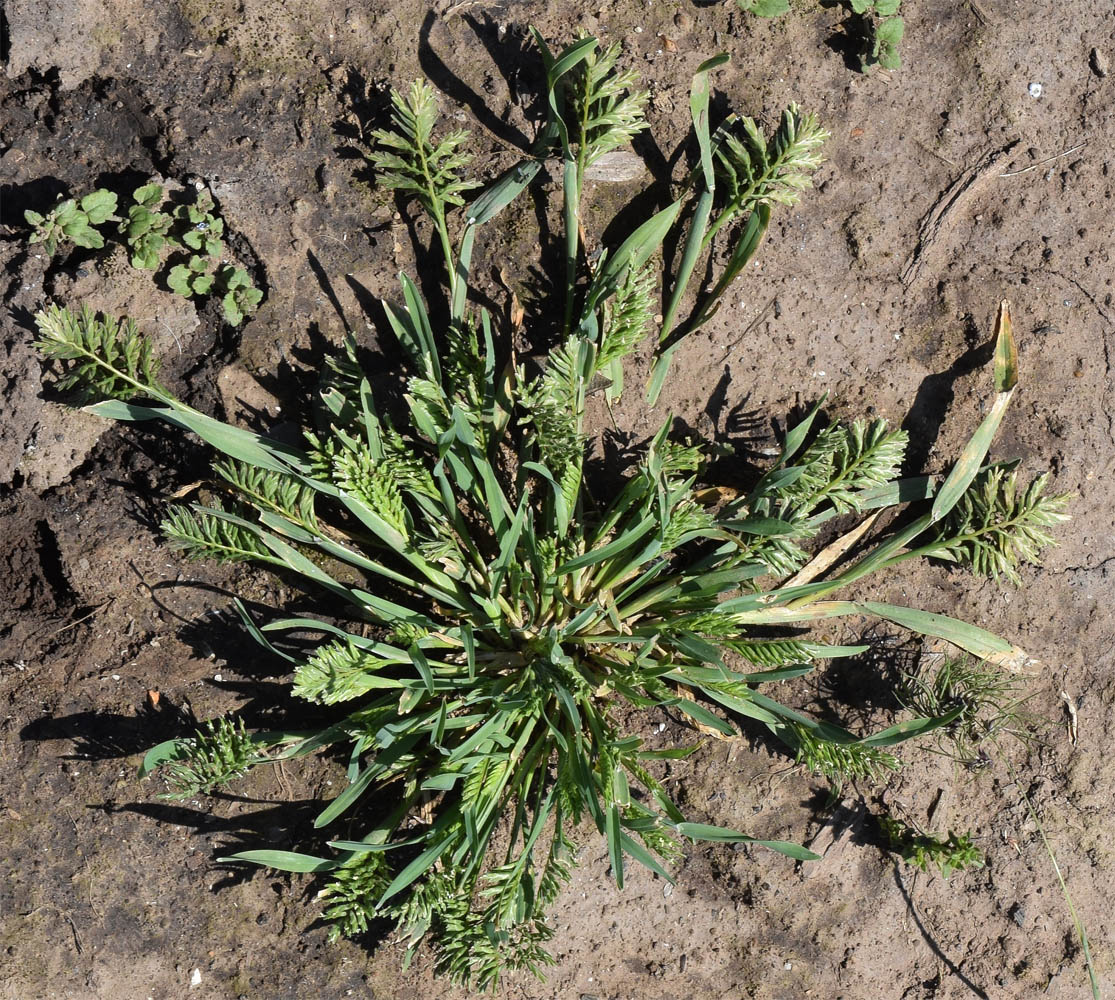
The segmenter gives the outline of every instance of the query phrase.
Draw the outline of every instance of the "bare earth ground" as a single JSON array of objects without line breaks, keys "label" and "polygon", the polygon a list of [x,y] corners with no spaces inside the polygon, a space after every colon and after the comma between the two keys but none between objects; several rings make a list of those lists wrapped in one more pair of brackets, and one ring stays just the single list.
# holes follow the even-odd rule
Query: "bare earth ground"
[{"label": "bare earth ground", "polygon": [[[929,566],[876,586],[875,595],[976,621],[1012,638],[1041,662],[1030,682],[1033,711],[1049,719],[1038,744],[975,772],[924,756],[887,787],[845,788],[846,802],[894,809],[936,829],[972,829],[989,865],[947,881],[892,864],[870,820],[853,829],[811,872],[772,854],[698,845],[679,869],[676,889],[641,871],[621,893],[608,882],[606,849],[586,830],[580,865],[556,912],[555,965],[546,984],[513,975],[500,988],[505,997],[664,1000],[1086,997],[1089,987],[1069,915],[1021,791],[1031,795],[1088,930],[1102,988],[1115,991],[1112,814],[1115,793],[1113,632],[1112,231],[1115,24],[1110,3],[907,0],[903,70],[863,77],[845,65],[840,7],[807,4],[777,23],[744,18],[730,4],[469,2],[454,5],[310,0],[6,0],[0,85],[0,296],[0,707],[0,846],[0,998],[399,998],[465,995],[435,980],[427,952],[404,973],[394,944],[326,943],[309,877],[229,871],[213,858],[246,845],[293,846],[340,771],[327,762],[255,776],[231,796],[172,806],[134,776],[138,751],[177,732],[171,713],[143,711],[148,688],[205,718],[236,710],[257,726],[285,710],[282,675],[222,615],[232,593],[279,605],[283,585],[255,574],[181,564],[157,539],[159,508],[178,489],[206,475],[202,451],[161,432],[111,427],[42,399],[29,315],[53,298],[131,314],[155,339],[173,382],[197,407],[269,428],[299,406],[324,352],[344,331],[330,289],[356,327],[364,327],[354,287],[390,294],[397,269],[412,266],[411,231],[350,151],[359,128],[382,120],[386,84],[431,77],[450,121],[480,117],[476,143],[493,172],[533,135],[539,65],[523,38],[528,23],[559,44],[577,23],[606,40],[619,39],[651,90],[654,144],[638,145],[652,179],[665,181],[688,126],[688,82],[699,60],[726,49],[734,61],[715,81],[726,106],[771,122],[790,99],[816,111],[833,134],[815,189],[793,214],[780,210],[765,247],[714,323],[684,347],[658,413],[641,406],[638,371],[616,420],[641,440],[670,408],[699,433],[769,448],[788,411],[828,391],[833,415],[882,414],[912,431],[911,469],[939,470],[975,426],[990,389],[985,345],[999,298],[1012,300],[1024,380],[994,451],[1078,494],[1060,546],[1017,592]],[[263,309],[238,333],[162,290],[116,257],[82,252],[50,262],[28,245],[22,212],[101,184],[126,192],[151,176],[208,182],[234,237],[230,246],[268,293]],[[825,788],[761,744],[715,742],[672,769],[671,783],[692,818],[808,843],[826,823]],[[850,724],[866,726],[891,703],[875,673],[803,686],[802,704],[823,704],[836,689]],[[538,229],[530,219],[489,229],[485,251],[524,290]],[[602,184],[590,194],[589,232],[637,193],[639,184]],[[1078,742],[1067,736],[1062,691],[1077,709]],[[678,718],[668,718],[662,740],[692,739]]]}]

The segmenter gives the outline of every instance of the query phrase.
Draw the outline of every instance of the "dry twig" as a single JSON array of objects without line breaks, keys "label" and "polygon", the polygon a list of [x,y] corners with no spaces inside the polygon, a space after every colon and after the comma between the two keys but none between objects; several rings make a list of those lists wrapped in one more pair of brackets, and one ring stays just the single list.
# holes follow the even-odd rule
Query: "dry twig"
[{"label": "dry twig", "polygon": [[940,238],[960,207],[968,203],[978,191],[996,172],[1003,160],[1016,148],[1020,140],[1014,140],[1007,145],[988,153],[977,163],[962,173],[939,197],[928,213],[920,221],[917,244],[907,260],[902,273],[903,284],[908,288],[918,278],[926,261],[935,248]]}]

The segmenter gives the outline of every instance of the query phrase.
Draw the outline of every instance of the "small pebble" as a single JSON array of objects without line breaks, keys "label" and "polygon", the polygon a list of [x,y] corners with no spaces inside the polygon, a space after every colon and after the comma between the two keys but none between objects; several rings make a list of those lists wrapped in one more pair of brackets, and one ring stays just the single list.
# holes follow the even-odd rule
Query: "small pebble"
[{"label": "small pebble", "polygon": [[1028,93],[1032,98],[1037,99],[1041,97],[1043,92],[1043,87],[1041,83],[1037,82],[1030,82],[1028,89]]},{"label": "small pebble", "polygon": [[1097,77],[1105,79],[1109,72],[1109,62],[1107,57],[1102,51],[1097,48],[1092,48],[1090,56],[1090,66]]},{"label": "small pebble", "polygon": [[636,180],[646,172],[644,160],[632,150],[619,149],[606,153],[585,170],[585,180],[613,183],[621,183]]},{"label": "small pebble", "polygon": [[672,884],[668,883],[663,887],[663,898],[669,898],[672,894],[674,888]]},{"label": "small pebble", "polygon": [[786,961],[783,966],[784,970],[788,971],[792,970],[792,962]]},{"label": "small pebble", "polygon": [[189,984],[190,988],[195,988],[201,985],[202,979],[201,973],[199,968],[196,968],[192,971]]},{"label": "small pebble", "polygon": [[221,682],[223,679],[223,675],[219,673],[215,673],[213,678],[215,682]]}]

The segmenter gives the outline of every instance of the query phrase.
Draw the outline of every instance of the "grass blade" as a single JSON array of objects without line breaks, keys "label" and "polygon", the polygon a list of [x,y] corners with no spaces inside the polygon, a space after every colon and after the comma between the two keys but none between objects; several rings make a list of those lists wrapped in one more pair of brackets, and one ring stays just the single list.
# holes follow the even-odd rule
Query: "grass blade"
[{"label": "grass blade", "polygon": [[953,509],[978,474],[1005,413],[1018,379],[1017,352],[1013,336],[1008,301],[1001,302],[996,324],[994,379],[997,394],[987,415],[963,450],[954,467],[935,497],[931,512],[931,520],[937,522]]},{"label": "grass blade", "polygon": [[624,551],[646,535],[656,525],[656,518],[652,515],[645,518],[636,525],[602,547],[592,549],[558,567],[556,571],[556,575],[565,575],[587,566],[602,562]]},{"label": "grass blade", "polygon": [[762,846],[797,860],[806,861],[820,860],[820,856],[799,845],[789,842],[757,839],[727,828],[697,823],[684,822],[676,825],[677,832],[692,839],[713,842],[747,843]]},{"label": "grass blade", "polygon": [[874,602],[866,601],[856,605],[865,612],[924,635],[940,638],[976,656],[984,659],[998,655],[1013,654],[1016,650],[1012,644],[986,630],[951,617],[910,608]]},{"label": "grass blade", "polygon": [[216,858],[217,862],[230,862],[243,861],[283,871],[298,873],[316,873],[330,871],[338,868],[344,859],[325,859],[295,852],[275,850],[252,850],[225,857]]}]

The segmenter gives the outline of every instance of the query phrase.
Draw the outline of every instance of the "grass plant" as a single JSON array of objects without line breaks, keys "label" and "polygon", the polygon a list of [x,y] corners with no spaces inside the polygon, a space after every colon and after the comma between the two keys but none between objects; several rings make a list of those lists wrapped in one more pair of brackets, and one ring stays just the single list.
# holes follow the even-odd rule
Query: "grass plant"
[{"label": "grass plant", "polygon": [[[391,919],[409,950],[432,943],[439,971],[455,980],[492,988],[505,970],[542,971],[549,962],[547,910],[569,878],[584,823],[600,832],[620,888],[633,861],[665,879],[687,840],[753,842],[799,860],[814,856],[794,843],[762,840],[681,812],[658,777],[660,761],[690,755],[695,745],[655,746],[623,722],[668,710],[724,735],[758,724],[821,772],[854,777],[899,765],[892,747],[957,721],[960,708],[912,717],[865,736],[780,702],[775,685],[865,648],[820,643],[807,630],[812,623],[867,616],[947,642],[990,663],[1021,655],[1009,642],[984,629],[939,614],[873,601],[856,585],[911,558],[931,556],[987,574],[1036,558],[1045,539],[1019,518],[1015,471],[984,461],[1018,374],[1006,307],[996,323],[995,394],[989,414],[947,478],[900,477],[907,436],[880,420],[825,425],[818,405],[785,434],[779,456],[744,495],[711,506],[702,489],[702,446],[674,439],[666,417],[619,488],[604,495],[586,475],[586,395],[599,377],[616,386],[624,360],[650,331],[659,293],[676,314],[696,263],[716,231],[740,223],[725,273],[734,277],[758,244],[772,204],[790,204],[807,186],[824,134],[812,117],[790,107],[770,141],[745,117],[709,127],[709,60],[694,77],[692,107],[699,159],[680,195],[589,265],[580,234],[584,168],[643,128],[641,96],[614,49],[583,36],[555,55],[541,41],[549,116],[530,155],[486,187],[468,177],[467,139],[457,131],[437,137],[436,101],[425,82],[392,96],[393,128],[379,132],[371,159],[384,184],[431,216],[444,261],[444,300],[427,303],[407,275],[383,313],[410,366],[401,406],[393,407],[352,336],[324,368],[314,427],[297,446],[231,426],[182,403],[158,378],[157,362],[134,325],[54,305],[37,315],[41,349],[104,418],[163,422],[198,436],[218,452],[212,500],[168,510],[163,532],[185,558],[254,563],[288,574],[330,602],[319,616],[253,618],[240,606],[244,626],[263,646],[292,664],[294,697],[334,709],[334,721],[313,731],[254,733],[227,719],[151,750],[142,771],[164,766],[174,795],[197,796],[261,764],[329,751],[347,762],[348,785],[317,815],[314,826],[331,834],[328,853],[247,850],[227,860],[322,876],[324,913],[340,934],[361,935],[373,920]],[[553,313],[562,317],[560,339],[537,366],[515,362],[496,319],[469,301],[469,279],[477,231],[515,203],[551,156],[561,166],[564,278]],[[836,517],[847,523],[892,507],[901,515],[844,561],[821,571],[808,555],[821,527]],[[1046,496],[1040,484],[1024,491],[1029,518],[1047,526],[1063,518],[1064,497]],[[684,247],[680,273],[661,281],[657,253],[668,237]],[[730,276],[697,296],[693,317],[707,317]],[[666,375],[661,351],[653,387]]]},{"label": "grass plant", "polygon": [[944,657],[935,667],[921,666],[901,678],[897,697],[915,714],[944,715],[959,709],[954,721],[934,734],[936,746],[941,753],[972,766],[977,766],[987,756],[984,744],[1000,735],[1009,735],[1023,742],[1030,741],[1029,720],[1022,711],[1027,698],[1020,693],[1020,678],[983,661],[968,658]]}]

